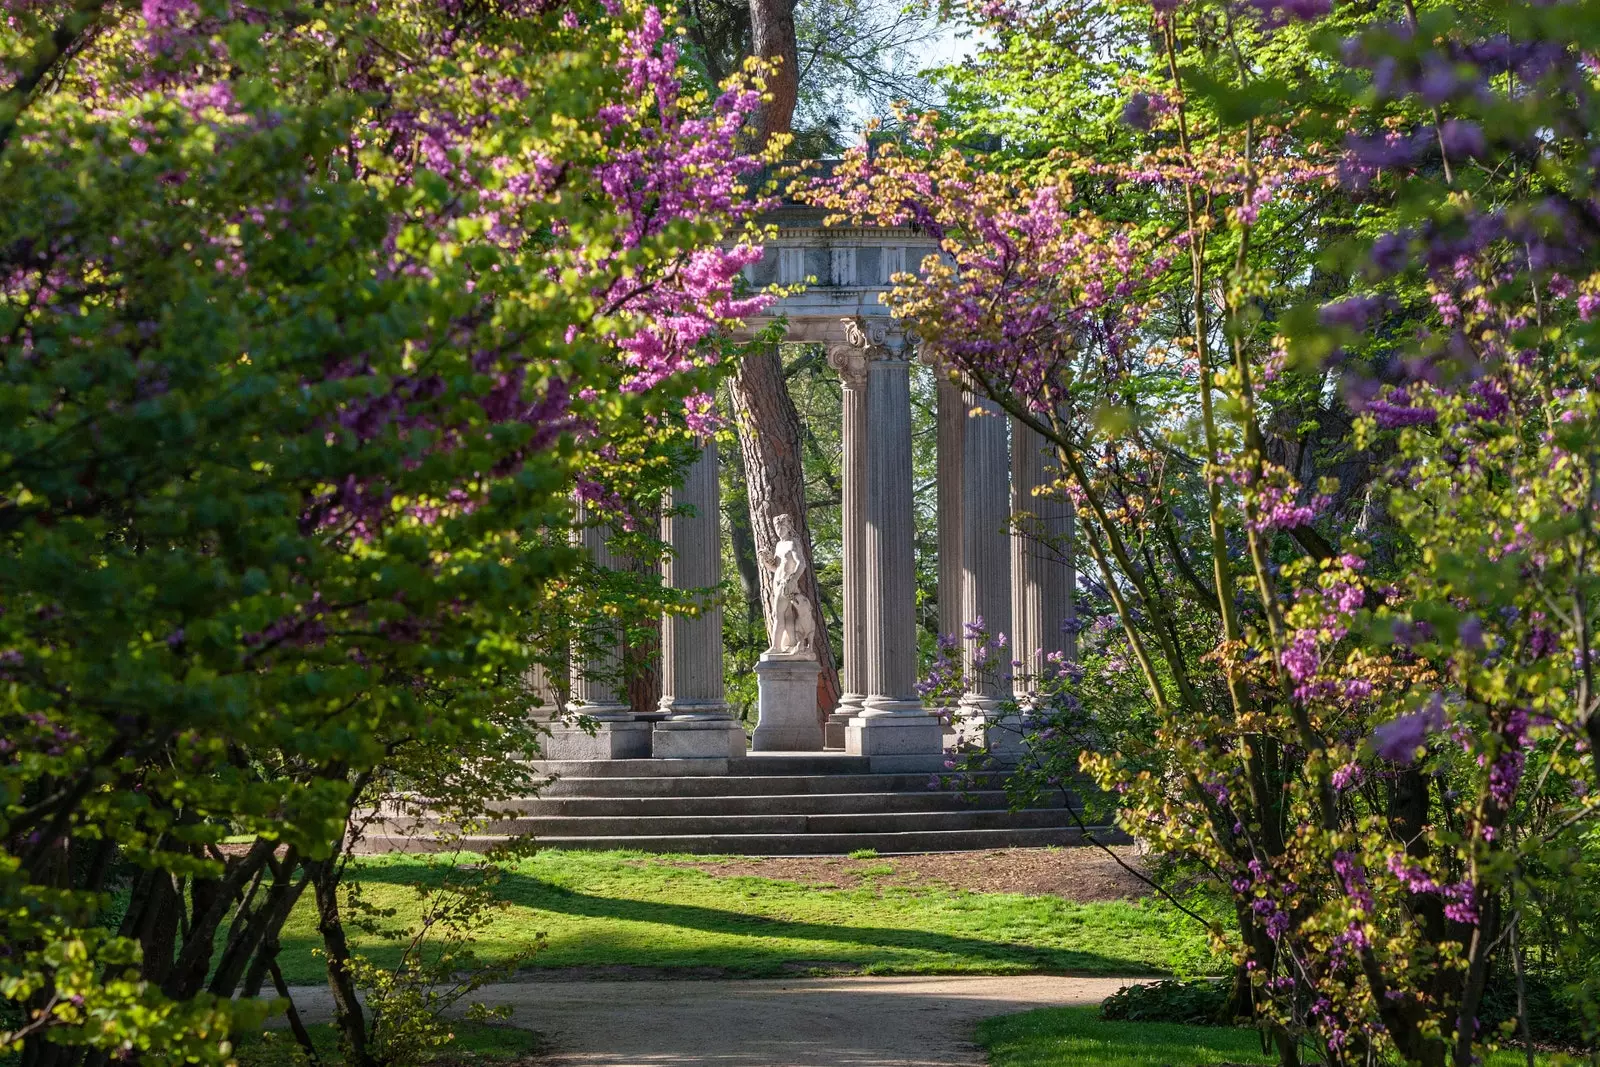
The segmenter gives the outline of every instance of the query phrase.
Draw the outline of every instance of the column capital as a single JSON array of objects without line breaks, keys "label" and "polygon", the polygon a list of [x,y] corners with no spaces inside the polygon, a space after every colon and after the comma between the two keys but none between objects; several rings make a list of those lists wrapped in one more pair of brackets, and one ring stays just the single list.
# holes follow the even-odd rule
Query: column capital
[{"label": "column capital", "polygon": [[841,319],[848,346],[861,351],[868,360],[906,360],[914,340],[913,336],[892,320],[885,317],[855,315]]},{"label": "column capital", "polygon": [[829,347],[827,354],[827,362],[839,375],[846,387],[855,390],[864,390],[870,351],[852,344],[836,344]]}]

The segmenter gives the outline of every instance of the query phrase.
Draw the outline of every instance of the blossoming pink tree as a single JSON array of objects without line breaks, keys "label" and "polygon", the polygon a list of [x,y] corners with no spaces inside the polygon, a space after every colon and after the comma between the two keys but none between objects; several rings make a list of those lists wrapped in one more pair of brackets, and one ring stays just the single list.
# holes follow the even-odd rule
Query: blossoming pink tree
[{"label": "blossoming pink tree", "polygon": [[[1206,873],[1232,902],[1234,933],[1216,932],[1240,965],[1236,1010],[1259,1018],[1284,1061],[1469,1063],[1507,1035],[1484,1020],[1491,977],[1522,990],[1526,930],[1591,869],[1582,842],[1595,825],[1592,654],[1595,363],[1584,300],[1595,263],[1583,35],[1569,22],[1509,3],[1477,21],[1443,9],[1389,24],[1327,10],[1327,5],[1155,4],[1090,15],[1073,7],[985,11],[999,43],[976,85],[997,96],[991,113],[1028,151],[975,157],[940,142],[931,117],[911,143],[858,152],[812,195],[844,216],[918,225],[941,240],[945,255],[902,279],[889,300],[948,372],[1048,438],[1063,472],[1055,489],[1075,501],[1089,597],[1107,612],[1082,664],[1065,666],[1031,710],[1042,773],[1063,780],[1077,764],[1116,799],[1124,828]],[[1028,142],[1055,119],[1035,78],[1111,78],[1100,62],[1125,47],[1117,92],[1072,96],[1071,136],[1084,141],[1096,107],[1111,115],[1099,152]],[[1331,27],[1351,36],[1329,47],[1345,64],[1318,84],[1296,60]],[[1126,673],[1138,678],[1152,726],[1110,729],[1111,697],[1126,700]],[[1497,170],[1532,151],[1555,188]],[[1577,138],[1534,148],[1541,122]],[[1304,397],[1327,397],[1307,426]]]},{"label": "blossoming pink tree", "polygon": [[[292,5],[205,0],[8,2],[0,52],[0,392],[0,944],[0,1046],[41,1067],[137,1057],[149,1063],[225,1061],[231,1031],[261,1014],[253,996],[274,971],[278,927],[307,888],[315,901],[350,1063],[373,1064],[392,1054],[382,1023],[363,1015],[336,892],[351,811],[390,787],[410,788],[465,816],[528,784],[513,757],[535,747],[522,679],[563,604],[558,577],[577,562],[564,537],[579,492],[617,507],[668,482],[684,435],[704,433],[718,350],[711,335],[762,304],[736,292],[760,167],[744,129],[759,96],[742,82],[707,95],[684,84],[673,28],[657,7],[627,0]],[[107,918],[107,891],[123,889],[127,913]]]}]

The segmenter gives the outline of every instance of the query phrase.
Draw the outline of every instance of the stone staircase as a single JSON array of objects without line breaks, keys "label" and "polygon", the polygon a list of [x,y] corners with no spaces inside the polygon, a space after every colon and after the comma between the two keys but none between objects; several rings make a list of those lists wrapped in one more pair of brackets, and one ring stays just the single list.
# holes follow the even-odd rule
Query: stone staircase
[{"label": "stone staircase", "polygon": [[[930,774],[872,773],[867,758],[815,753],[759,754],[739,759],[545,761],[537,768],[552,777],[539,796],[501,804],[502,818],[459,842],[459,847],[481,849],[515,835],[530,835],[545,847],[752,855],[822,855],[872,849],[882,854],[1079,844],[1083,840],[1072,810],[1058,797],[1051,805],[1010,812],[1001,771],[980,777],[966,790],[930,789]],[[397,819],[373,828],[363,843],[362,851],[418,850],[430,844]],[[438,828],[424,816],[414,828],[424,832]],[[1101,827],[1101,840],[1114,836]]]}]

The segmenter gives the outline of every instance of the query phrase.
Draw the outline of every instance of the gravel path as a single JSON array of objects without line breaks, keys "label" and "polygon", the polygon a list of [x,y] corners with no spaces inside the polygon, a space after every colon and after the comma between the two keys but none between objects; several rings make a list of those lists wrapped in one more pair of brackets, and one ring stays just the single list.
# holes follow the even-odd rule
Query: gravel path
[{"label": "gravel path", "polygon": [[[486,1003],[512,1005],[515,1024],[543,1031],[551,1041],[551,1055],[539,1062],[555,1067],[677,1067],[708,1064],[718,1067],[981,1067],[985,1057],[971,1039],[978,1020],[1048,1006],[1096,1003],[1135,979],[1035,976],[945,976],[811,978],[788,980],[533,981],[486,987],[479,996]],[[328,1018],[331,1008],[325,987],[294,989],[295,1002],[314,1022]]]}]

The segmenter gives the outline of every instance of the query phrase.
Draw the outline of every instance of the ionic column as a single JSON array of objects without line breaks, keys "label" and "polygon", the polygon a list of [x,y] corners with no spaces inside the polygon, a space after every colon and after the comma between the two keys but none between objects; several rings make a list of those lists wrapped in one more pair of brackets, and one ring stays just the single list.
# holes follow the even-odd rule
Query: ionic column
[{"label": "ionic column", "polygon": [[865,538],[867,621],[867,695],[863,717],[903,714],[924,714],[916,690],[917,651],[915,621],[913,485],[909,369],[905,352],[875,347],[867,364],[867,417],[874,443],[867,451]]},{"label": "ionic column", "polygon": [[[621,694],[621,660],[622,640],[620,632],[611,631],[598,636],[598,640],[586,643],[589,647],[574,649],[571,674],[573,711],[597,719],[616,719],[631,718],[631,709]],[[606,569],[622,569],[624,562],[609,546],[610,527],[594,523],[590,509],[580,500],[577,511],[574,540],[582,546],[596,566]]]},{"label": "ionic column", "polygon": [[663,579],[669,588],[705,590],[700,612],[693,616],[667,614],[662,623],[662,694],[659,706],[669,717],[654,724],[651,733],[651,755],[658,759],[727,759],[745,756],[746,738],[742,726],[734,720],[726,704],[723,673],[722,614],[716,591],[720,584],[721,549],[718,459],[714,441],[706,442],[698,459],[686,471],[683,483],[669,494],[662,524],[663,536],[669,551],[663,566]]},{"label": "ionic column", "polygon": [[867,351],[854,346],[838,345],[829,350],[828,361],[839,374],[842,385],[843,482],[842,493],[843,637],[843,695],[825,727],[824,746],[831,749],[844,749],[848,720],[863,711],[867,692],[867,621],[866,506],[868,413],[867,406]]},{"label": "ionic column", "polygon": [[952,636],[959,641],[963,632],[963,607],[962,502],[964,491],[962,476],[963,442],[967,411],[960,386],[936,366],[936,454],[938,573],[938,624],[940,636]]},{"label": "ionic column", "polygon": [[662,639],[663,680],[659,709],[672,715],[728,717],[723,674],[722,614],[714,592],[720,585],[721,550],[719,504],[719,465],[714,441],[706,443],[699,458],[689,467],[682,485],[670,491],[662,524],[662,536],[669,549],[663,568],[664,583],[672,589],[705,589],[707,599],[698,615],[667,614],[663,620]]},{"label": "ionic column", "polygon": [[[967,688],[961,703],[971,713],[987,715],[1010,695],[1012,621],[1011,614],[1011,566],[1008,422],[996,404],[967,391],[961,397],[969,412],[964,431],[962,527],[963,582],[962,613],[964,625],[981,622],[991,641],[985,657],[985,642],[968,638],[964,643]],[[1003,635],[1009,643],[997,649],[992,644]]]},{"label": "ionic column", "polygon": [[1072,552],[1074,514],[1071,499],[1057,494],[1035,495],[1034,489],[1055,482],[1058,470],[1053,449],[1042,436],[1023,423],[1012,420],[1013,600],[1013,616],[1017,633],[1015,658],[1023,661],[1024,680],[1017,685],[1019,699],[1037,688],[1037,681],[1052,653],[1075,655],[1075,639],[1070,626],[1075,617],[1074,603],[1075,567]]},{"label": "ionic column", "polygon": [[847,337],[867,352],[867,423],[871,439],[866,462],[864,558],[866,570],[866,698],[863,712],[848,722],[845,752],[868,757],[873,773],[937,770],[943,763],[943,734],[938,718],[924,710],[916,691],[917,651],[915,619],[913,485],[909,366],[904,338],[889,338],[886,324],[873,325],[870,339],[860,322],[847,322]]}]

